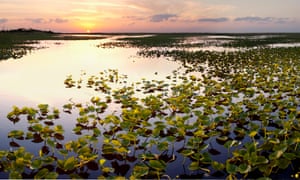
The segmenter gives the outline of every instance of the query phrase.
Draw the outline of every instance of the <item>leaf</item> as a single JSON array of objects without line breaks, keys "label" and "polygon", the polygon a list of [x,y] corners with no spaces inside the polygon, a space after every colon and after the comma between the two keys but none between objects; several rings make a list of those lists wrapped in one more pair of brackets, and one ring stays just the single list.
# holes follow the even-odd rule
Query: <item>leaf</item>
[{"label": "leaf", "polygon": [[225,142],[229,139],[227,136],[220,136],[216,138],[218,141]]},{"label": "leaf", "polygon": [[227,141],[224,145],[225,148],[230,148],[234,146],[236,146],[240,144],[240,142],[236,140],[231,140]]},{"label": "leaf", "polygon": [[0,153],[0,159],[1,159],[7,156],[8,155],[8,151],[1,150]]},{"label": "leaf", "polygon": [[80,133],[82,129],[82,127],[80,126],[76,126],[74,129],[73,127],[73,131],[76,133]]},{"label": "leaf", "polygon": [[22,176],[19,172],[15,171],[11,171],[9,175],[9,179],[22,179]]},{"label": "leaf", "polygon": [[75,168],[75,166],[77,163],[76,159],[74,158],[76,157],[71,156],[73,157],[68,158],[64,163],[64,167],[63,165],[65,172],[67,170],[71,170]]},{"label": "leaf", "polygon": [[43,126],[42,125],[38,123],[39,124],[36,124],[32,126],[31,127],[33,131],[37,132],[41,132],[43,130]]},{"label": "leaf", "polygon": [[237,168],[238,169],[236,165],[232,164],[228,161],[226,161],[226,171],[230,174],[234,174],[237,172]]},{"label": "leaf", "polygon": [[94,128],[93,131],[93,135],[97,137],[101,135],[101,131],[97,128]]},{"label": "leaf", "polygon": [[269,155],[269,157],[271,160],[275,160],[279,158],[283,155],[284,151],[280,150],[278,150],[274,152]]},{"label": "leaf", "polygon": [[42,164],[42,160],[40,159],[34,159],[36,160],[32,161],[31,166],[31,168],[36,169],[37,169],[41,168]]},{"label": "leaf", "polygon": [[249,134],[249,135],[252,139],[257,133],[257,131],[251,131]]},{"label": "leaf", "polygon": [[68,155],[68,151],[64,149],[62,149],[58,151],[61,155],[66,156]]},{"label": "leaf", "polygon": [[106,159],[100,159],[99,162],[100,166],[103,166],[106,161]]},{"label": "leaf", "polygon": [[283,157],[289,160],[293,160],[296,159],[296,155],[292,153],[285,153],[284,152]]},{"label": "leaf", "polygon": [[273,144],[279,144],[280,142],[281,141],[277,138],[270,138],[268,141]]},{"label": "leaf", "polygon": [[91,98],[91,102],[95,104],[99,102],[100,100],[101,99],[97,96],[95,96]]},{"label": "leaf", "polygon": [[32,132],[27,132],[26,135],[26,139],[33,139],[34,137]]},{"label": "leaf", "polygon": [[52,172],[48,173],[45,177],[45,179],[58,179],[56,178],[60,175],[59,174],[55,172]]},{"label": "leaf", "polygon": [[150,153],[143,153],[145,154],[141,154],[140,156],[143,161],[147,160],[151,160],[155,159],[155,155],[154,155]]},{"label": "leaf", "polygon": [[212,166],[215,170],[222,171],[225,167],[223,163],[220,163],[216,161],[213,161],[211,165],[212,165]]},{"label": "leaf", "polygon": [[281,158],[277,161],[279,162],[277,163],[279,168],[282,169],[287,169],[288,167],[291,163],[291,161],[283,158]]},{"label": "leaf", "polygon": [[114,169],[110,167],[104,167],[101,169],[103,173],[113,173],[114,171]]},{"label": "leaf", "polygon": [[111,140],[111,142],[110,143],[115,146],[119,147],[122,146],[121,142],[120,142],[117,140]]},{"label": "leaf", "polygon": [[24,133],[22,130],[13,130],[8,133],[8,138],[19,138],[23,137]]},{"label": "leaf", "polygon": [[49,140],[48,138],[47,143],[50,147],[54,148],[56,144],[56,142],[50,139]]},{"label": "leaf", "polygon": [[148,167],[144,165],[135,165],[133,169],[133,176],[136,178],[141,178],[143,176],[147,175],[149,171],[149,167]]},{"label": "leaf", "polygon": [[166,139],[168,142],[173,142],[177,139],[175,137],[171,136],[167,136]]},{"label": "leaf", "polygon": [[191,162],[191,164],[189,166],[189,170],[191,171],[195,171],[200,169],[199,163],[197,162]]},{"label": "leaf", "polygon": [[64,133],[64,130],[62,125],[58,125],[54,127],[54,131],[57,133],[62,134]]},{"label": "leaf", "polygon": [[45,157],[41,160],[46,164],[52,164],[55,160],[53,157],[49,156]]},{"label": "leaf", "polygon": [[251,170],[251,166],[247,164],[241,164],[240,166],[239,164],[238,171],[242,174],[246,174],[250,172]]},{"label": "leaf", "polygon": [[169,146],[168,142],[164,141],[163,142],[159,142],[157,146],[158,150],[161,151],[168,150],[168,146]]},{"label": "leaf", "polygon": [[41,179],[45,178],[45,177],[49,172],[49,170],[45,168],[42,169],[38,171],[38,173],[33,177],[36,179]]},{"label": "leaf", "polygon": [[163,161],[159,160],[150,160],[149,162],[149,166],[154,169],[158,171],[161,171],[165,169],[166,165],[167,164]]},{"label": "leaf", "polygon": [[262,164],[268,164],[269,162],[269,160],[263,156],[258,156],[257,155],[256,160],[254,163],[252,162],[254,166],[256,166]]}]

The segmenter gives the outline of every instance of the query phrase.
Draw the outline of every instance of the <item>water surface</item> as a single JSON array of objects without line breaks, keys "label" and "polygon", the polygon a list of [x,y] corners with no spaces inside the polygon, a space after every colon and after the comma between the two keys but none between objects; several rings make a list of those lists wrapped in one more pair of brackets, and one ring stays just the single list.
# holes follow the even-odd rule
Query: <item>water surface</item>
[{"label": "water surface", "polygon": [[[65,88],[64,81],[68,75],[72,75],[75,79],[79,79],[84,73],[86,78],[92,75],[96,75],[100,72],[110,69],[118,69],[119,73],[128,75],[128,83],[139,81],[143,78],[152,79],[162,79],[180,66],[178,63],[171,61],[166,61],[162,58],[154,59],[141,58],[136,56],[137,48],[100,48],[96,46],[101,43],[113,40],[115,37],[111,39],[93,40],[41,41],[37,46],[45,48],[33,51],[19,59],[11,59],[4,61],[0,61],[0,85],[1,83],[0,94],[1,98],[0,105],[0,117],[1,121],[0,126],[0,136],[7,137],[8,132],[14,129],[26,129],[28,125],[26,121],[21,121],[15,125],[6,118],[7,113],[11,111],[13,106],[24,107],[24,106],[35,107],[39,104],[48,104],[52,107],[62,108],[63,105],[70,102],[84,103],[89,101],[92,96],[100,94],[92,89],[86,88],[79,89],[73,88]],[[76,119],[76,114],[70,115],[61,112],[61,117],[58,123],[64,126],[65,132],[65,140],[72,139],[74,136],[71,129],[75,127]],[[2,138],[1,142],[0,149],[9,149],[9,139]]]}]

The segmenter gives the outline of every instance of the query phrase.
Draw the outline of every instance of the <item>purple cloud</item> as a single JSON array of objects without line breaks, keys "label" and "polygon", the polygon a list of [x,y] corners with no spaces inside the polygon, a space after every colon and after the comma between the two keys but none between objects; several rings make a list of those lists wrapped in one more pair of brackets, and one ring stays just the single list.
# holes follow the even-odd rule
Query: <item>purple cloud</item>
[{"label": "purple cloud", "polygon": [[175,14],[157,14],[150,17],[150,19],[151,22],[159,22],[167,20],[173,17],[177,17],[177,15]]},{"label": "purple cloud", "polygon": [[238,21],[253,22],[271,22],[275,19],[274,18],[270,17],[260,17],[256,16],[252,17],[250,16],[246,16],[248,17],[239,17],[234,20],[234,21]]},{"label": "purple cloud", "polygon": [[67,19],[57,18],[54,20],[54,22],[59,23],[65,23],[69,21]]},{"label": "purple cloud", "polygon": [[0,19],[0,24],[6,23],[8,20],[9,19],[3,18]]},{"label": "purple cloud", "polygon": [[285,23],[293,21],[289,18],[283,18],[267,17],[249,16],[246,17],[241,17],[235,18],[235,20],[233,21],[242,22],[240,21],[255,23],[255,22],[258,23]]},{"label": "purple cloud", "polygon": [[26,18],[28,19],[24,19],[31,22],[37,24],[45,23],[46,21],[42,18]]},{"label": "purple cloud", "polygon": [[276,23],[282,24],[283,23],[291,22],[294,21],[289,18],[277,18],[276,21]]},{"label": "purple cloud", "polygon": [[28,19],[24,19],[26,20],[36,24],[49,23],[55,22],[56,23],[65,23],[69,21],[66,19],[59,18],[53,19],[36,18],[26,18]]},{"label": "purple cloud", "polygon": [[224,22],[229,21],[229,19],[225,17],[221,17],[219,18],[201,18],[197,20],[200,22],[216,22],[216,23],[220,22]]},{"label": "purple cloud", "polygon": [[123,16],[123,18],[124,18],[137,21],[144,20],[146,19],[144,17],[134,16]]}]

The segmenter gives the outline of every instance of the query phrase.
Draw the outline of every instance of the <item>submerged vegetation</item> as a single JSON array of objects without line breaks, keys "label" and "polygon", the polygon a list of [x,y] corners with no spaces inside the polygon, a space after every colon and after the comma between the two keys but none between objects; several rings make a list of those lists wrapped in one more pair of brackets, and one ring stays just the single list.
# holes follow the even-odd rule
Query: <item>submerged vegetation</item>
[{"label": "submerged vegetation", "polygon": [[[128,178],[132,179],[149,178],[169,178],[173,179],[196,178],[226,178],[230,179],[251,178],[298,178],[300,171],[300,121],[300,47],[280,48],[263,47],[231,52],[197,51],[189,51],[178,49],[150,49],[154,47],[178,47],[184,45],[183,40],[189,37],[178,35],[140,37],[119,40],[115,45],[120,46],[123,41],[127,45],[141,48],[139,55],[150,57],[165,57],[182,63],[183,69],[175,70],[163,80],[153,80],[145,79],[132,83],[127,82],[127,77],[112,69],[93,75],[82,75],[79,80],[70,75],[64,81],[66,88],[90,88],[99,94],[86,102],[70,102],[62,106],[62,111],[45,104],[40,104],[36,107],[15,107],[6,115],[13,124],[26,123],[27,128],[10,130],[7,136],[10,140],[10,150],[0,150],[0,174],[6,174],[10,178],[89,178],[93,173],[93,178]],[[72,132],[78,137],[69,141],[65,141],[65,129],[59,122],[63,113],[76,115],[76,124]],[[27,151],[23,145],[30,143],[39,145],[36,151]],[[99,46],[112,46],[113,43]]]}]

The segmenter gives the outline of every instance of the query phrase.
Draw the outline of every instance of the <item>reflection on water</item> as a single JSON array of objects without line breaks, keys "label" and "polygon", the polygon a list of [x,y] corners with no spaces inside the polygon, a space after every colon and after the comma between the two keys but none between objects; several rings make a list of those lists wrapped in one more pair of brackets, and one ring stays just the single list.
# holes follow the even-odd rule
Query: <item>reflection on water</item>
[{"label": "reflection on water", "polygon": [[1,113],[0,117],[5,117],[5,113],[9,111],[13,105],[17,105],[21,106],[28,105],[35,105],[41,103],[47,103],[51,105],[56,105],[60,106],[71,98],[75,101],[84,102],[88,101],[90,97],[96,93],[93,90],[85,89],[78,90],[70,89],[66,89],[63,83],[67,75],[79,76],[83,71],[91,75],[107,69],[118,69],[120,73],[128,75],[130,81],[136,81],[144,78],[155,79],[159,76],[163,78],[169,74],[180,65],[171,61],[161,61],[161,59],[150,60],[145,58],[135,57],[138,49],[130,48],[125,48],[103,49],[95,46],[109,39],[102,40],[63,41],[41,41],[39,45],[49,47],[38,51],[34,51],[29,55],[23,57],[17,61],[11,60],[0,62],[0,91],[1,99],[0,103]]},{"label": "reflection on water", "polygon": [[45,45],[50,48],[40,50],[22,58],[18,61],[6,61],[0,63],[0,76],[1,90],[0,92],[3,97],[8,97],[8,101],[5,102],[1,101],[1,106],[6,105],[12,106],[14,103],[8,102],[17,98],[18,104],[24,105],[26,102],[47,103],[55,104],[64,102],[69,98],[77,98],[80,100],[84,100],[92,95],[93,91],[73,91],[64,87],[63,82],[67,75],[72,75],[76,76],[85,71],[89,74],[96,74],[101,71],[108,69],[118,69],[120,73],[128,75],[134,81],[139,80],[143,77],[152,79],[158,76],[164,77],[178,67],[178,64],[169,61],[151,60],[139,58],[133,58],[136,54],[137,49],[120,48],[110,49],[102,49],[95,46],[103,40],[89,40],[85,41],[64,41],[59,46],[56,41],[49,41],[41,42],[41,45]]},{"label": "reflection on water", "polygon": [[[28,120],[21,120],[15,124],[7,119],[7,114],[12,110],[12,106],[16,105],[21,108],[25,106],[34,107],[41,103],[48,104],[52,107],[56,107],[60,108],[65,104],[71,101],[83,103],[89,101],[91,97],[99,93],[94,91],[93,89],[85,88],[78,89],[74,88],[65,88],[64,81],[68,75],[72,75],[76,80],[85,74],[85,78],[91,75],[95,75],[102,71],[109,69],[118,69],[119,73],[128,75],[127,83],[139,81],[143,78],[150,79],[163,79],[175,69],[179,67],[178,63],[171,61],[163,61],[162,58],[155,59],[151,59],[136,57],[138,49],[134,48],[121,48],[105,49],[97,47],[98,44],[109,41],[112,39],[104,39],[100,40],[62,41],[55,40],[47,41],[41,41],[38,46],[48,47],[38,51],[34,51],[26,56],[21,57],[18,61],[11,59],[0,62],[0,81],[1,85],[0,92],[1,99],[0,104],[0,118],[1,122],[0,127],[0,137],[6,137],[1,139],[0,150],[9,150],[18,145],[24,146],[29,151],[34,152],[41,147],[41,143],[26,143],[29,141],[18,141],[16,145],[10,138],[6,138],[8,133],[14,129],[22,129],[26,131],[28,127]],[[57,123],[62,125],[65,131],[64,136],[64,142],[79,138],[73,131],[76,123],[76,111],[72,114],[62,113]],[[120,107],[111,106],[108,113],[112,113],[116,109]],[[6,178],[2,174],[1,178]]]},{"label": "reflection on water", "polygon": [[[194,86],[190,83],[170,87],[174,96],[164,100],[169,104],[166,109],[160,107],[160,99],[164,99],[164,95],[158,96],[150,96],[144,100],[151,111],[145,111],[142,106],[138,106],[132,111],[125,108],[133,106],[137,99],[131,95],[132,89],[138,87],[135,91],[146,89],[141,93],[166,92],[169,85],[158,81],[173,72],[173,82],[177,82],[176,70],[180,65],[172,61],[165,61],[165,57],[159,56],[151,60],[135,56],[139,49],[131,48],[125,48],[103,49],[96,46],[101,43],[111,41],[112,39],[103,40],[64,41],[43,41],[39,44],[50,48],[34,52],[29,56],[24,57],[17,61],[8,60],[0,63],[0,82],[2,86],[0,93],[3,98],[0,104],[1,111],[0,118],[6,119],[7,112],[11,110],[12,105],[36,107],[38,103],[46,103],[52,106],[60,107],[67,102],[73,103],[70,108],[63,107],[65,112],[60,116],[51,116],[52,111],[46,110],[39,105],[38,117],[30,115],[29,108],[25,108],[28,116],[19,118],[19,112],[24,115],[23,110],[17,110],[15,114],[7,117],[10,121],[1,121],[0,132],[2,137],[7,137],[8,132],[13,129],[23,129],[27,132],[34,132],[31,138],[22,138],[16,133],[12,139],[6,138],[0,146],[0,149],[11,149],[24,145],[30,152],[34,152],[41,147],[42,155],[50,155],[52,143],[57,143],[55,147],[57,150],[62,148],[64,142],[75,139],[77,133],[81,135],[81,130],[92,132],[96,138],[102,131],[107,139],[101,139],[93,146],[89,146],[88,150],[96,151],[97,157],[102,157],[110,161],[111,165],[115,170],[114,174],[128,177],[131,166],[146,150],[153,152],[155,156],[148,157],[150,167],[157,167],[157,162],[154,158],[168,163],[167,174],[172,178],[211,177],[206,173],[192,174],[185,171],[185,167],[189,167],[190,172],[196,167],[191,166],[192,159],[187,160],[182,156],[189,156],[197,150],[197,155],[203,152],[203,156],[190,156],[198,162],[200,157],[204,164],[210,164],[209,153],[213,155],[213,160],[227,162],[226,150],[231,155],[230,148],[225,149],[226,146],[240,146],[235,139],[250,143],[250,138],[245,137],[245,131],[248,131],[248,123],[241,120],[233,123],[233,126],[246,128],[232,133],[231,124],[223,123],[223,115],[238,119],[241,114],[233,115],[226,114],[229,98],[225,96],[215,102],[197,95],[203,93],[201,84]],[[64,84],[67,75],[72,75],[76,81],[83,76],[85,80],[90,74],[97,78],[97,73],[108,69],[118,69],[119,73],[128,75],[129,79],[121,82],[122,89],[118,90],[113,87],[111,91],[106,91],[105,85],[101,84],[101,77],[86,81],[92,89],[84,88],[80,89],[72,88],[66,89]],[[81,172],[85,168],[80,168],[81,177],[89,179],[89,172],[94,179],[99,171],[98,163],[93,160],[92,164],[88,164],[86,172]],[[115,137],[119,138],[127,147],[125,156],[121,157],[117,154],[111,153],[114,148],[110,148],[111,144],[118,147],[120,142]],[[207,77],[213,84],[214,89],[208,89],[205,95],[216,97],[218,91],[223,91],[217,82]],[[106,107],[100,92],[106,95],[112,95],[116,101],[112,103],[112,106]],[[55,124],[54,120],[61,124],[66,133],[61,134],[58,126],[53,132],[47,129]],[[119,82],[120,76],[109,70],[112,76],[106,76],[111,83]],[[85,103],[90,100],[97,106],[97,111],[91,106],[84,109],[77,102]],[[168,145],[162,142],[156,143],[158,135],[173,143],[171,152]],[[232,112],[240,111],[240,107],[233,98]],[[142,86],[128,85],[141,79],[146,78]],[[192,131],[186,131],[182,129],[182,124],[188,119],[186,128]],[[198,110],[191,113],[188,107],[193,101],[194,110]],[[146,147],[142,141],[150,137],[151,141]],[[211,106],[218,104],[217,112],[213,112]],[[145,119],[150,121],[140,126],[140,121]],[[92,84],[99,88],[98,93],[93,90]],[[201,107],[204,101],[211,105],[207,107]],[[206,128],[201,130],[202,123],[209,124]],[[211,129],[219,131],[206,135]],[[48,140],[41,138],[43,133],[47,135]],[[199,53],[199,57],[203,57],[208,52]],[[122,124],[118,121],[115,117],[122,117]],[[124,153],[124,149],[117,148],[117,152]],[[85,122],[90,116],[94,122]],[[65,172],[60,172],[60,178],[64,178]],[[196,83],[196,77],[190,76],[191,80]],[[101,124],[101,128],[96,127],[97,121]],[[91,98],[96,93],[100,98]],[[45,130],[38,120],[46,125]],[[28,126],[26,119],[33,123]],[[164,125],[164,121],[168,121],[168,126]],[[141,139],[134,139],[141,134]],[[157,81],[146,81],[153,78]],[[227,53],[219,53],[223,57]],[[185,141],[188,148],[184,149]],[[164,115],[170,115],[167,120]],[[97,115],[102,114],[105,119]],[[177,56],[186,55],[177,53]],[[207,70],[202,73],[209,74]],[[204,65],[208,70],[209,65]],[[258,117],[252,117],[252,121]],[[214,136],[220,132],[220,136]],[[153,132],[154,136],[148,136]],[[0,174],[0,178],[6,178]],[[74,110],[73,106],[79,108]],[[30,141],[34,143],[25,144]],[[195,60],[196,56],[190,59]],[[187,77],[183,76],[182,81]]]},{"label": "reflection on water", "polygon": [[300,45],[300,43],[274,43],[276,44],[271,44],[268,46],[274,48],[281,47],[299,47]]},{"label": "reflection on water", "polygon": [[[137,81],[143,78],[152,79],[158,79],[163,78],[168,75],[179,66],[176,62],[170,61],[162,61],[162,59],[135,58],[137,49],[131,48],[123,48],[105,49],[99,48],[96,46],[104,41],[109,41],[109,39],[103,39],[101,40],[63,41],[41,41],[39,45],[49,47],[32,53],[17,60],[11,59],[0,62],[0,85],[1,83],[0,94],[1,98],[0,105],[0,136],[5,138],[1,138],[0,150],[10,150],[17,145],[24,146],[29,152],[34,152],[41,147],[41,143],[35,143],[27,141],[19,141],[15,145],[7,135],[11,130],[18,129],[26,130],[28,126],[27,120],[21,120],[15,124],[7,119],[7,114],[12,110],[12,106],[25,107],[23,106],[36,107],[41,103],[49,104],[52,107],[60,108],[69,101],[83,103],[89,101],[91,97],[97,94],[93,89],[85,88],[80,89],[72,88],[65,88],[64,81],[67,75],[73,75],[74,78],[78,78],[85,74],[87,78],[90,75],[95,75],[102,71],[109,69],[118,69],[120,73],[128,75],[128,83]],[[79,137],[73,132],[76,122],[76,111],[73,114],[61,113],[57,123],[62,125],[65,131],[63,141],[66,142],[72,139],[76,139]],[[116,109],[120,108],[111,106],[108,113],[112,113]],[[0,178],[9,178],[5,175],[1,174]]]},{"label": "reflection on water", "polygon": [[[11,111],[12,106],[16,105],[20,107],[27,106],[36,107],[37,104],[44,103],[61,108],[63,104],[68,103],[70,98],[75,102],[87,102],[91,97],[97,93],[92,89],[69,89],[65,88],[64,81],[67,75],[73,75],[74,78],[78,78],[84,73],[88,75],[93,75],[108,69],[118,69],[120,73],[128,75],[128,83],[138,81],[143,78],[152,79],[158,79],[163,78],[171,73],[175,69],[179,67],[178,63],[171,61],[162,61],[162,59],[151,59],[136,57],[137,49],[131,48],[122,48],[106,49],[98,48],[97,45],[104,42],[109,41],[109,39],[104,39],[100,40],[63,41],[41,41],[37,46],[49,47],[37,51],[33,51],[28,55],[23,57],[17,61],[12,59],[0,62],[0,85],[1,83],[0,94],[1,98],[0,105],[0,117],[1,121],[0,132],[1,136],[6,137],[9,130],[18,128],[8,121],[5,121],[7,113]],[[70,136],[72,129],[68,131],[68,127],[73,128],[74,122],[66,121],[60,123],[66,126],[66,132],[70,132]],[[4,143],[0,147],[7,146],[9,143]],[[22,122],[20,126],[22,130]]]}]

